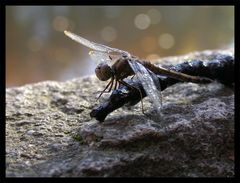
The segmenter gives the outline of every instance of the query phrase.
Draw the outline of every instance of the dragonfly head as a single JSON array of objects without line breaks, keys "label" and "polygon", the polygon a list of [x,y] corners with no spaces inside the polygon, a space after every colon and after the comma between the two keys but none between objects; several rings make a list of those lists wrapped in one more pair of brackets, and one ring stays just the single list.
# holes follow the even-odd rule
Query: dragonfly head
[{"label": "dragonfly head", "polygon": [[108,65],[105,63],[101,63],[96,67],[95,72],[95,73],[99,80],[103,81],[107,81],[108,80],[112,77],[113,77],[114,73],[112,68]]}]

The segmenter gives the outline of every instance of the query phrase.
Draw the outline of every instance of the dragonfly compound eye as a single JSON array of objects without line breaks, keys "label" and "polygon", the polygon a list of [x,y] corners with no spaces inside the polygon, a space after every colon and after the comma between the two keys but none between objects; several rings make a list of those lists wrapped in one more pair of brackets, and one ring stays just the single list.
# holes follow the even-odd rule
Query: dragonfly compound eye
[{"label": "dragonfly compound eye", "polygon": [[100,64],[96,67],[95,71],[96,75],[97,76],[99,80],[104,81],[105,81],[109,79],[113,76],[113,72],[111,67],[106,64]]}]

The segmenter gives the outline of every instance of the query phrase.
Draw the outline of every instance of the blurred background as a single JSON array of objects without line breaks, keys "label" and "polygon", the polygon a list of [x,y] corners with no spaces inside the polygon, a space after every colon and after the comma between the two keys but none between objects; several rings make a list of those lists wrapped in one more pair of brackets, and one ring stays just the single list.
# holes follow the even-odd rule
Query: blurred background
[{"label": "blurred background", "polygon": [[94,62],[90,60],[88,53],[89,49],[73,41],[64,35],[63,30],[69,30],[83,37],[95,42],[128,51],[134,55],[150,60],[155,60],[161,57],[171,56],[183,54],[193,51],[209,49],[227,48],[233,46],[234,42],[234,6],[6,6],[6,87],[20,86],[24,84],[48,80],[63,81],[77,77],[93,74],[96,66]]}]

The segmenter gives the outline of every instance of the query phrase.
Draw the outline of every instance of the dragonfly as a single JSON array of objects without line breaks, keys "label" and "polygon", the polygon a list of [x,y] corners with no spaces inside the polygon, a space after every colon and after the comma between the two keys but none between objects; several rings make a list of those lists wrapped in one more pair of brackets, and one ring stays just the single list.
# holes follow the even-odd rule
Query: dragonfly
[{"label": "dragonfly", "polygon": [[[119,49],[106,46],[86,39],[69,31],[64,31],[66,36],[79,43],[91,49],[89,53],[91,59],[97,62],[98,64],[95,70],[95,73],[99,80],[104,81],[110,80],[109,82],[101,93],[98,98],[107,90],[110,92],[112,88],[116,89],[120,84],[124,85],[130,88],[137,89],[125,82],[124,79],[130,76],[136,76],[141,83],[146,93],[153,105],[158,114],[161,116],[161,111],[160,111],[162,104],[161,87],[157,75],[160,75],[173,78],[179,80],[186,82],[201,83],[209,83],[213,81],[208,78],[196,76],[189,75],[168,69],[153,64],[148,61],[142,60],[126,51]],[[142,102],[142,111],[144,114],[143,106]],[[139,91],[141,96],[141,91]]]}]

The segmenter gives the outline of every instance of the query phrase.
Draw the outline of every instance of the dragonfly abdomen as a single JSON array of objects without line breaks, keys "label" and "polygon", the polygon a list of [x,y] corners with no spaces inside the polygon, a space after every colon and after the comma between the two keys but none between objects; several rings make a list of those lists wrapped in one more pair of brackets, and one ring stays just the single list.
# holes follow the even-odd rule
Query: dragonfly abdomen
[{"label": "dragonfly abdomen", "polygon": [[179,80],[186,82],[201,83],[208,83],[212,82],[212,80],[208,78],[196,76],[193,76],[179,72],[174,71],[172,70],[157,66],[147,61],[142,61],[142,63],[143,65],[154,73],[158,75],[162,75]]}]

